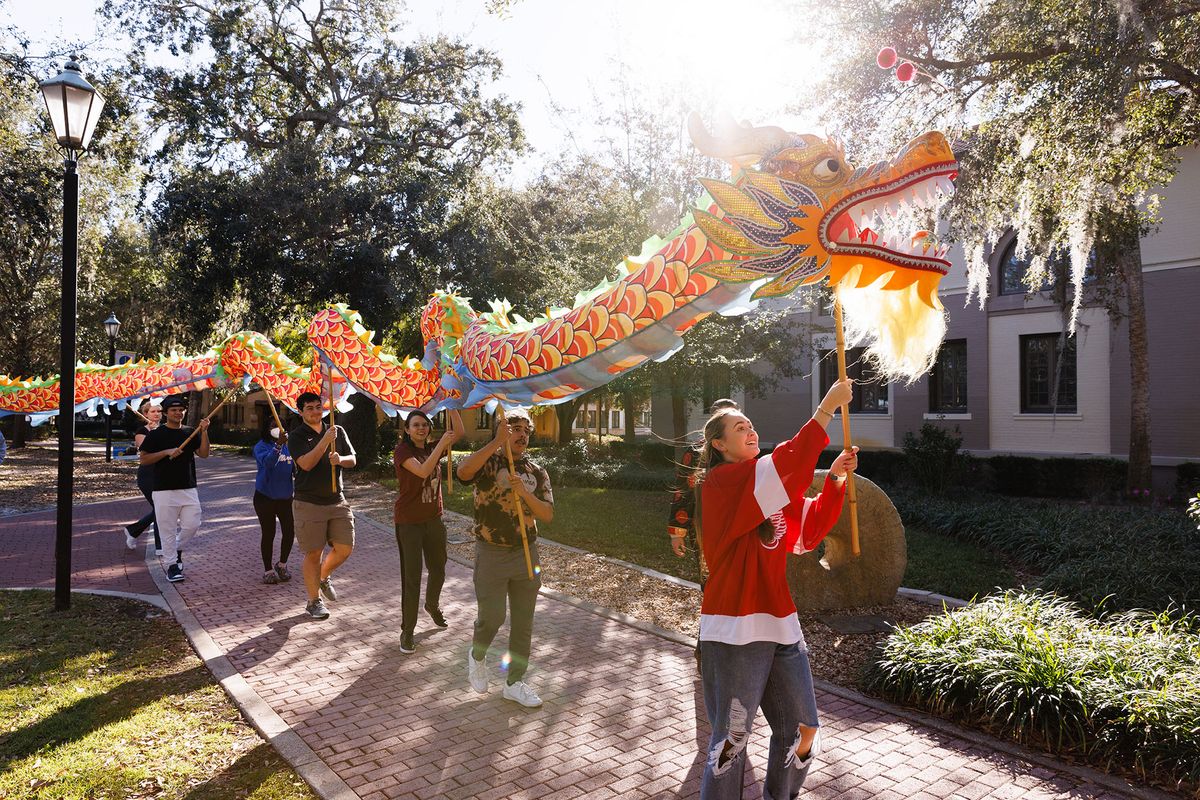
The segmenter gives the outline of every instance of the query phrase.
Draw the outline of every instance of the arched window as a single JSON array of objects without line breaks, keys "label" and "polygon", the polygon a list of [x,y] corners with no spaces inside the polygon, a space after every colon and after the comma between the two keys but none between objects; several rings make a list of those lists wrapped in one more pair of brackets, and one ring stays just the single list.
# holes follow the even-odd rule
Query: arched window
[{"label": "arched window", "polygon": [[[1031,292],[1025,280],[1030,265],[1028,260],[1017,257],[1017,238],[1013,237],[1003,250],[998,269],[998,293],[1002,295],[1023,294]],[[1061,281],[1068,280],[1070,269],[1070,257],[1064,250],[1058,250],[1052,255],[1047,272],[1047,277],[1036,291],[1051,291]],[[1084,283],[1089,284],[1096,280],[1095,249],[1089,255],[1084,277]]]}]

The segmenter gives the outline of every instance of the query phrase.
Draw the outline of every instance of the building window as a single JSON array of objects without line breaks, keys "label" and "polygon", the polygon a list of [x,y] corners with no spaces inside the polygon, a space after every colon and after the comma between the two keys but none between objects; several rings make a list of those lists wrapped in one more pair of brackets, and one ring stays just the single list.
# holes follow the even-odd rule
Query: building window
[{"label": "building window", "polygon": [[580,428],[589,430],[595,428],[597,423],[597,409],[582,408],[577,413],[574,425],[575,428]]},{"label": "building window", "polygon": [[702,409],[708,411],[716,400],[730,398],[732,391],[729,366],[722,364],[716,364],[705,369],[702,380]]},{"label": "building window", "polygon": [[444,409],[433,416],[432,421],[432,428],[440,430],[447,430],[447,413]]},{"label": "building window", "polygon": [[967,348],[965,339],[946,341],[939,351],[936,362],[930,374],[930,413],[964,413],[968,412],[967,395]]},{"label": "building window", "polygon": [[477,409],[477,429],[482,430],[490,429],[492,426],[492,421],[493,417],[492,413],[488,412],[485,407],[482,406]]},{"label": "building window", "polygon": [[[871,364],[863,359],[863,348],[851,348],[846,351],[847,374],[854,382],[854,392],[850,407],[851,414],[886,414],[888,410],[888,385],[876,372]],[[822,354],[820,369],[820,389],[822,398],[838,377],[837,354],[835,350],[829,350]]]},{"label": "building window", "polygon": [[622,427],[621,422],[621,412],[616,410],[610,411],[610,430],[615,429],[619,429]]},{"label": "building window", "polygon": [[242,426],[244,422],[244,406],[238,402],[237,404],[228,404],[222,408],[221,415],[222,422],[229,426],[238,427]]},{"label": "building window", "polygon": [[1076,413],[1077,405],[1076,342],[1074,337],[1066,338],[1065,343],[1059,333],[1020,336],[1021,375],[1021,413]]},{"label": "building window", "polygon": [[[1017,240],[1015,236],[1004,249],[999,268],[999,295],[1024,294],[1031,291],[1025,280],[1030,264],[1028,260],[1017,257]],[[1051,257],[1047,269],[1047,275],[1041,286],[1034,291],[1051,291],[1058,285],[1068,283],[1071,268],[1069,255],[1064,251],[1056,251]],[[1085,285],[1093,283],[1097,279],[1096,266],[1096,257],[1094,249],[1089,256],[1083,279]]]}]

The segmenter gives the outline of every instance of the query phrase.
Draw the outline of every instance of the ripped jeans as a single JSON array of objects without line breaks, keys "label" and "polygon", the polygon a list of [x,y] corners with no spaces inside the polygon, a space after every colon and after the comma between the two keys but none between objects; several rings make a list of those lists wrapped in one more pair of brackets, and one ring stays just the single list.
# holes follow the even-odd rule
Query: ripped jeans
[{"label": "ripped jeans", "polygon": [[753,642],[741,646],[712,641],[701,641],[704,696],[706,711],[712,730],[707,761],[701,783],[701,800],[734,800],[741,798],[748,740],[755,716],[760,706],[772,731],[767,768],[762,795],[765,800],[791,800],[797,797],[813,760],[810,756],[802,762],[795,757],[795,750],[800,740],[799,725],[816,728],[819,724],[807,651],[799,644],[783,645],[772,642]]}]

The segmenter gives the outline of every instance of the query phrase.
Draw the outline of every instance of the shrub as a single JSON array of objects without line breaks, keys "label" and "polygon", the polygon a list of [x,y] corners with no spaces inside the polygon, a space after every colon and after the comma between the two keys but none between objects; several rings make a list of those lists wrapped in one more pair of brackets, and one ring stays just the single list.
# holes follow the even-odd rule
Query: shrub
[{"label": "shrub", "polygon": [[1200,492],[1200,463],[1192,462],[1186,462],[1177,466],[1177,495],[1181,497],[1190,497]]},{"label": "shrub", "polygon": [[1177,511],[1126,507],[1091,507],[963,494],[939,497],[901,489],[889,493],[905,523],[995,549],[1042,574],[1041,587],[1057,591],[1094,610],[1144,608],[1161,609],[1173,602],[1194,607],[1200,603],[1200,536],[1184,515]]},{"label": "shrub", "polygon": [[649,467],[638,461],[613,458],[608,446],[581,439],[577,439],[563,446],[542,448],[535,454],[535,460],[547,469],[553,484],[560,486],[591,487],[618,489],[638,489],[649,490],[668,489],[674,481],[674,470],[670,463],[659,467]]},{"label": "shrub", "polygon": [[1042,458],[1000,455],[985,459],[991,475],[992,487],[1002,494],[1016,496],[1097,499],[1112,499],[1122,496],[1128,464],[1120,460],[1104,458]]},{"label": "shrub", "polygon": [[902,449],[905,455],[909,474],[919,487],[930,493],[939,494],[956,481],[960,457],[959,452],[963,439],[956,426],[954,433],[926,421],[921,427],[918,436],[909,431],[904,434]]},{"label": "shrub", "polygon": [[1158,773],[1178,782],[1200,782],[1200,753],[1195,738],[1200,726],[1200,618],[1180,612],[1128,612],[1100,621],[1087,616],[1068,601],[1041,592],[1007,592],[987,598],[984,602],[896,631],[883,643],[878,660],[869,670],[867,686],[888,698],[991,727],[1033,745],[1057,752],[1066,750],[1103,765],[1118,763],[1146,775]]}]

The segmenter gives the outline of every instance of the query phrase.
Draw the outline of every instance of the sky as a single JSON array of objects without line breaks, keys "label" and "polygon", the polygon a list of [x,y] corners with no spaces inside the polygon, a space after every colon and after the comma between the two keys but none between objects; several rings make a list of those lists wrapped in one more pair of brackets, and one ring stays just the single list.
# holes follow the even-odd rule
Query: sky
[{"label": "sky", "polygon": [[[520,103],[522,123],[533,152],[513,170],[518,179],[534,170],[538,163],[567,149],[590,150],[602,132],[593,125],[597,104],[610,103],[619,75],[651,97],[670,96],[689,106],[717,108],[741,120],[782,126],[793,130],[820,132],[811,121],[787,113],[808,81],[820,76],[813,43],[795,39],[804,26],[781,0],[745,0],[737,5],[724,0],[608,0],[598,3],[575,0],[516,0],[503,17],[487,12],[485,0],[407,0],[402,18],[407,20],[402,35],[432,36],[443,32],[496,52],[505,66],[505,74],[494,90]],[[0,13],[32,39],[31,52],[42,52],[65,40],[94,40],[100,19],[95,10],[100,0],[56,0],[52,5],[26,0],[9,0]]]}]

